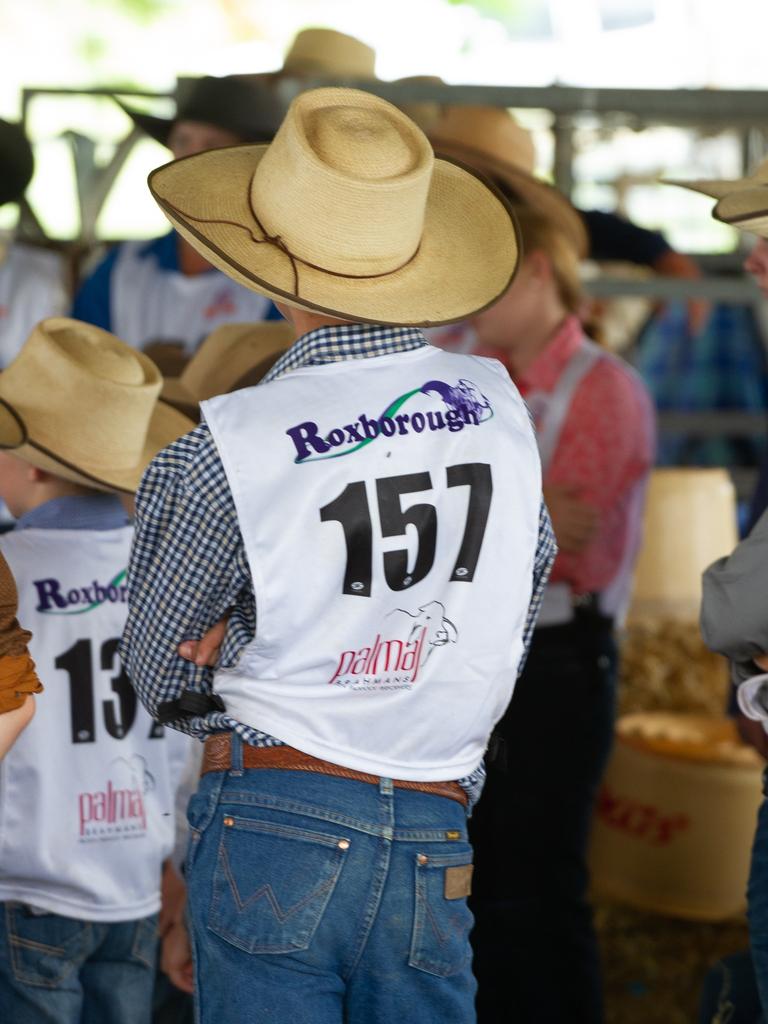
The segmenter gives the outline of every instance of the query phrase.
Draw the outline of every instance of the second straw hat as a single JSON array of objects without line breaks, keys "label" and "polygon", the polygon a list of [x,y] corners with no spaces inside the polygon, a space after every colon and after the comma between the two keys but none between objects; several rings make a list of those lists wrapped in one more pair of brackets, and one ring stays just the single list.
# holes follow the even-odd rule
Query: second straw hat
[{"label": "second straw hat", "polygon": [[272,138],[282,119],[285,109],[273,89],[267,83],[232,75],[223,77],[205,76],[190,83],[182,83],[185,87],[179,98],[175,117],[165,118],[138,111],[117,99],[118,104],[140,129],[164,146],[168,146],[171,130],[177,121],[190,121],[213,125],[230,132],[245,142],[266,142]]},{"label": "second straw hat", "polygon": [[286,321],[269,321],[259,323],[222,325],[204,340],[178,378],[166,378],[162,392],[162,398],[174,406],[192,410],[201,402],[215,396],[225,394],[236,388],[247,375],[255,379],[267,372],[271,365],[295,340],[295,330]]},{"label": "second straw hat", "polygon": [[173,225],[206,259],[238,282],[277,301],[344,320],[422,326],[458,321],[490,305],[506,290],[516,269],[519,252],[516,223],[510,207],[498,192],[468,168],[436,158],[422,130],[390,103],[360,90],[325,88],[305,92],[293,101],[272,145],[222,148],[172,162],[150,173],[149,189]]},{"label": "second straw hat", "polygon": [[518,123],[507,110],[495,107],[479,106],[452,106],[447,108],[442,118],[430,127],[429,136],[438,155],[453,156],[506,184],[520,199],[558,223],[570,236],[580,256],[585,256],[590,245],[584,221],[565,195],[549,184],[535,177],[535,149],[531,134]]},{"label": "second straw hat", "polygon": [[307,28],[297,34],[285,56],[283,66],[277,74],[326,78],[375,79],[375,50],[355,37],[328,28]]},{"label": "second straw hat", "polygon": [[30,464],[71,481],[102,490],[132,492],[137,488],[142,474],[155,454],[195,426],[188,418],[158,399],[163,380],[151,360],[103,329],[75,320],[61,317],[44,320],[37,325],[12,363],[0,375],[0,449],[8,450]]}]

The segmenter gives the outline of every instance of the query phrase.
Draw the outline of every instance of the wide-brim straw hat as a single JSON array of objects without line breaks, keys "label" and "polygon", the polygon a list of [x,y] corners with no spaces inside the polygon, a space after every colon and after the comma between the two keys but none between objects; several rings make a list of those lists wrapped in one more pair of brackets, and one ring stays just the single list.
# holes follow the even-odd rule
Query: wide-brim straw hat
[{"label": "wide-brim straw hat", "polygon": [[278,302],[348,321],[425,326],[458,321],[491,305],[508,288],[518,263],[519,247],[514,213],[502,195],[471,169],[435,157],[426,136],[395,106],[364,91],[324,87],[306,92],[295,98],[272,145],[222,148],[172,162],[150,173],[149,188],[171,223],[207,260],[238,282]]},{"label": "wide-brim straw hat", "polygon": [[253,77],[247,78],[233,75],[224,77],[205,76],[190,83],[181,83],[187,88],[179,96],[176,115],[171,118],[163,118],[136,110],[118,99],[116,101],[138,127],[167,148],[172,128],[178,121],[189,121],[212,125],[230,132],[245,142],[267,142],[272,139],[284,116],[285,106],[270,85]]},{"label": "wide-brim straw hat", "polygon": [[768,237],[768,160],[763,160],[750,175],[736,179],[703,179],[687,181],[676,179],[665,179],[665,183],[679,186],[702,193],[718,200],[713,210],[714,218],[741,230],[753,233],[762,237]]},{"label": "wide-brim straw hat", "polygon": [[716,205],[713,211],[713,216],[722,222],[739,229],[756,235],[763,238],[768,238],[768,185],[764,185],[729,194],[722,198]]},{"label": "wide-brim straw hat", "polygon": [[719,200],[731,194],[750,191],[761,186],[768,186],[768,159],[761,162],[749,176],[733,179],[695,179],[691,180],[675,179],[663,179],[664,184],[674,185],[698,192]]},{"label": "wide-brim straw hat", "polygon": [[532,136],[502,107],[468,106],[449,106],[441,119],[432,126],[428,134],[437,154],[456,158],[501,182],[523,202],[535,208],[560,225],[570,237],[580,256],[586,256],[589,249],[589,238],[584,221],[565,195],[549,184],[535,177],[535,150]]},{"label": "wide-brim straw hat", "polygon": [[0,205],[20,199],[24,193],[32,177],[34,166],[33,150],[21,125],[0,119]]},{"label": "wide-brim straw hat", "polygon": [[[402,111],[408,116],[429,136],[432,130],[442,119],[447,109],[445,105],[435,101],[424,101],[416,100],[397,104]],[[424,84],[445,85],[444,81],[439,76],[427,75],[414,75],[394,80],[393,84],[397,85]]]},{"label": "wide-brim straw hat", "polygon": [[178,378],[166,378],[162,391],[162,399],[184,411],[195,412],[200,402],[236,389],[247,375],[256,383],[295,340],[295,329],[285,321],[268,321],[259,323],[222,325],[210,334],[202,343]]},{"label": "wide-brim straw hat", "polygon": [[276,74],[285,76],[351,79],[375,79],[375,50],[355,37],[328,28],[308,28],[299,32],[295,37],[285,56],[282,68]]},{"label": "wide-brim straw hat", "polygon": [[76,483],[107,491],[135,492],[147,463],[162,449],[195,426],[187,417],[158,399],[163,379],[150,359],[99,327],[62,317],[41,321],[34,329],[15,359],[0,375],[0,446],[32,465]]}]

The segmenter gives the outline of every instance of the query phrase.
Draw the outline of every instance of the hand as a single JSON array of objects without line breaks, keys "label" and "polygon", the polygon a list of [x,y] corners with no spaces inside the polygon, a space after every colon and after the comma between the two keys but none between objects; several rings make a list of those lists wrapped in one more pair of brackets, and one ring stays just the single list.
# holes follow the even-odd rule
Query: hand
[{"label": "hand", "polygon": [[171,861],[167,860],[164,864],[161,883],[161,907],[159,917],[159,933],[161,940],[175,923],[183,920],[184,911],[186,903],[186,885]]},{"label": "hand", "polygon": [[[701,278],[701,270],[696,262],[686,255],[669,249],[657,259],[653,266],[656,272],[665,276],[696,280]],[[691,333],[694,337],[701,333],[710,317],[712,309],[711,303],[702,298],[688,299],[687,307],[688,311],[688,326]]]},{"label": "hand", "polygon": [[736,717],[736,723],[739,734],[743,742],[752,747],[765,759],[768,760],[768,737],[763,726],[763,721],[759,721],[751,719],[740,713]]},{"label": "hand", "polygon": [[180,656],[186,660],[192,661],[195,665],[213,667],[217,664],[221,645],[223,641],[228,621],[228,616],[226,616],[213,626],[198,640],[191,640],[183,641],[177,649]]},{"label": "hand", "polygon": [[194,994],[194,976],[191,947],[188,933],[185,923],[179,919],[166,932],[162,940],[160,964],[161,969],[168,977],[174,986],[187,993]]},{"label": "hand", "polygon": [[765,654],[760,656],[753,658],[754,663],[765,672],[768,672],[768,655]]},{"label": "hand", "polygon": [[544,488],[544,498],[548,508],[558,546],[564,553],[577,554],[586,548],[596,535],[599,525],[599,511],[578,497],[579,489],[572,485],[549,485]]}]

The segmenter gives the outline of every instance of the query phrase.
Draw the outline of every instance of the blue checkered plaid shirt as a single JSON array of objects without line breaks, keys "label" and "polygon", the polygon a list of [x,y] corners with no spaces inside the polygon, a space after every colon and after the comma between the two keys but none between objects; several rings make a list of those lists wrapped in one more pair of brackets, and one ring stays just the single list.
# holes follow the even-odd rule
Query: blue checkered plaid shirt
[{"label": "blue checkered plaid shirt", "polygon": [[[124,665],[144,705],[155,718],[160,705],[178,698],[184,690],[212,693],[212,669],[197,667],[176,654],[180,640],[197,638],[229,612],[230,617],[218,664],[231,668],[256,632],[256,602],[234,502],[220,458],[208,428],[204,423],[160,453],[145,472],[136,500],[136,531],[128,577],[130,609],[120,651]],[[418,329],[354,324],[319,328],[300,338],[274,366],[263,381],[270,381],[298,367],[410,351],[428,343]],[[525,632],[526,654],[556,550],[548,512],[542,502],[538,543],[534,566],[534,583]],[[211,712],[203,717],[187,716],[170,723],[177,729],[202,738],[215,731],[234,730],[250,745],[277,746],[282,742],[234,720],[223,712]],[[482,763],[473,774],[460,781],[473,803],[479,796],[485,775]]]}]

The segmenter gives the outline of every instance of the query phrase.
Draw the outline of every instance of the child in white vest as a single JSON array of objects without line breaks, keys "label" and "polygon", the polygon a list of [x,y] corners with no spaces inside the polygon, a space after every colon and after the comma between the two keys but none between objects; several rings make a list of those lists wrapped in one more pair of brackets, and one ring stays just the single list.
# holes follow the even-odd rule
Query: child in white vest
[{"label": "child in white vest", "polygon": [[46,699],[0,767],[0,898],[4,911],[0,933],[0,1020],[19,1024],[41,1020],[69,1024],[90,1020],[111,1024],[138,1024],[149,1019],[155,962],[162,865],[174,845],[174,787],[189,743],[165,734],[142,709],[120,665],[117,648],[127,609],[125,575],[133,533],[116,492],[134,491],[146,463],[159,448],[187,431],[190,421],[158,400],[162,379],[151,361],[100,329],[59,317],[39,324],[0,380],[0,447],[0,493],[17,519],[15,531],[0,538],[0,548],[17,580],[20,618],[34,633],[29,649],[47,686]]},{"label": "child in white vest", "polygon": [[[235,279],[275,299],[299,337],[258,386],[203,402],[204,424],[153,460],[137,497],[137,534],[131,558],[130,613],[121,649],[131,678],[147,707],[163,722],[206,739],[201,782],[187,810],[191,831],[186,871],[199,1024],[288,1019],[294,1024],[469,1024],[475,1018],[467,901],[472,871],[466,807],[482,785],[482,760],[492,730],[511,696],[555,548],[541,494],[540,461],[527,411],[513,385],[495,361],[437,351],[418,328],[465,318],[492,302],[509,284],[519,255],[514,217],[505,203],[476,176],[436,157],[420,130],[387,102],[357,90],[319,88],[297,97],[271,145],[214,150],[153,171],[149,187],[173,224],[202,255]],[[215,673],[176,654],[179,641],[193,643],[229,614]],[[165,965],[189,970],[182,921],[175,921]]]}]

